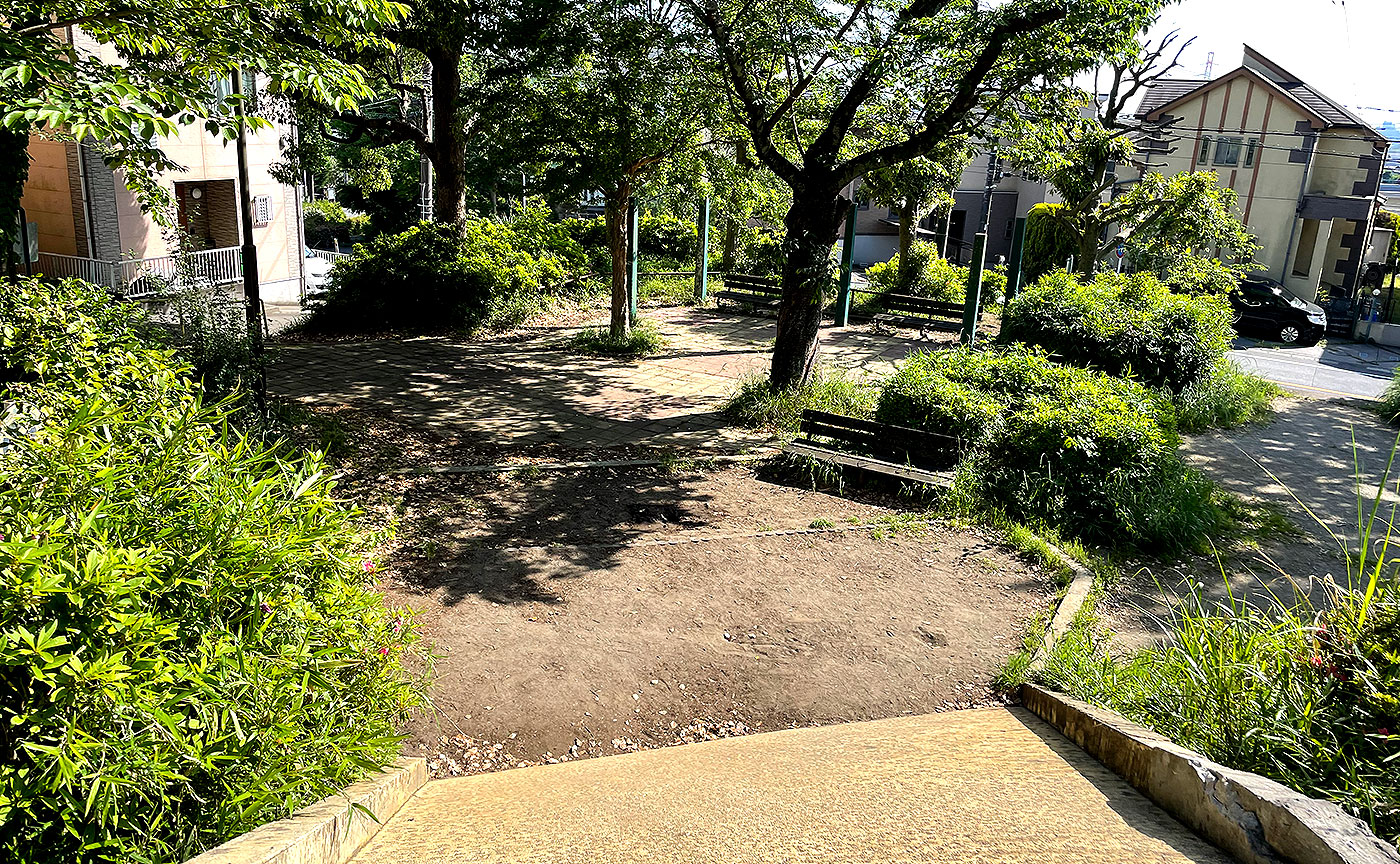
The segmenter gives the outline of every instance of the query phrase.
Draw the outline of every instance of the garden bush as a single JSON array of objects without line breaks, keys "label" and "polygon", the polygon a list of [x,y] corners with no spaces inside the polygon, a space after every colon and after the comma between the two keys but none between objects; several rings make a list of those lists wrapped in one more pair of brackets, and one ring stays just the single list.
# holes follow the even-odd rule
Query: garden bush
[{"label": "garden bush", "polygon": [[339,202],[328,200],[317,200],[306,203],[303,208],[303,230],[306,245],[319,249],[348,248],[354,239],[365,236],[370,229],[368,216],[350,216]]},{"label": "garden bush", "polygon": [[1026,280],[1032,282],[1058,269],[1063,269],[1068,261],[1079,255],[1079,240],[1058,216],[1058,211],[1065,205],[1042,203],[1032,207],[1028,213],[1023,255],[1023,268]]},{"label": "garden bush", "polygon": [[336,791],[398,756],[396,728],[421,699],[424,664],[415,658],[418,631],[411,617],[388,607],[373,589],[364,541],[319,456],[299,457],[245,436],[227,424],[228,407],[205,405],[187,370],[165,352],[145,347],[138,313],[95,287],[72,281],[49,286],[28,279],[0,291],[0,397],[0,652],[0,860],[27,862],[175,862]]},{"label": "garden bush", "polygon": [[1005,306],[1000,340],[1005,343],[1019,342],[1041,347],[1069,363],[1091,367],[1115,375],[1131,375],[1147,385],[1179,392],[1218,368],[1233,339],[1229,306],[1222,297],[1176,295],[1153,276],[1100,273],[1091,283],[1060,270],[1042,278]]},{"label": "garden bush", "polygon": [[1065,535],[1110,545],[1168,549],[1191,546],[1224,523],[1210,483],[1180,460],[1173,405],[1166,398],[1134,382],[1085,369],[1054,364],[1042,353],[1020,348],[1007,351],[977,352],[968,349],[916,354],[906,360],[882,388],[874,411],[877,420],[961,438],[965,456],[955,492],[968,506],[995,510],[1014,520],[1053,526]]},{"label": "garden bush", "polygon": [[[897,253],[890,261],[875,264],[866,270],[866,276],[873,290],[883,293],[900,293],[926,298],[940,302],[960,304],[965,303],[969,269],[952,263],[940,256],[936,245],[926,241],[914,241],[910,246],[911,275],[906,279],[901,279],[900,257]],[[983,272],[983,284],[979,304],[984,309],[999,302],[1005,294],[1007,279],[1004,268],[988,266]]]},{"label": "garden bush", "polygon": [[1214,369],[1173,397],[1177,410],[1178,427],[1182,432],[1195,433],[1213,429],[1227,429],[1264,419],[1270,415],[1273,401],[1283,395],[1283,389],[1276,384],[1251,373],[1243,372],[1231,361],[1225,358]]},{"label": "garden bush", "polygon": [[1392,844],[1400,843],[1400,673],[1400,587],[1395,560],[1386,553],[1398,540],[1388,519],[1372,520],[1379,508],[1362,507],[1358,543],[1339,543],[1347,558],[1347,584],[1322,583],[1326,595],[1317,606],[1299,589],[1292,600],[1260,603],[1236,596],[1212,603],[1195,589],[1165,616],[1166,640],[1127,657],[1091,619],[1082,622],[1049,654],[1042,677],[1045,683],[1086,701],[1118,711],[1181,744],[1233,768],[1260,773],[1314,797],[1332,799]]},{"label": "garden bush", "polygon": [[352,256],[335,263],[324,301],[313,309],[303,326],[309,333],[437,333],[508,327],[520,323],[541,306],[544,293],[564,281],[564,267],[551,255],[535,256],[519,248],[517,237],[508,225],[481,218],[468,220],[462,236],[449,226],[424,222],[398,235],[384,235],[356,248]]}]

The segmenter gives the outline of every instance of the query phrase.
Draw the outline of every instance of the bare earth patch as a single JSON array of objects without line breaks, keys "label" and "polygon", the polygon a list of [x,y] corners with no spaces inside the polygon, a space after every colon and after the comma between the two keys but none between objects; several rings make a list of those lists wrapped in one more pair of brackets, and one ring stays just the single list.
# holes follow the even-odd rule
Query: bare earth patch
[{"label": "bare earth patch", "polygon": [[437,712],[414,723],[406,751],[428,756],[438,777],[791,726],[876,718],[984,704],[993,697],[989,681],[1020,640],[1025,623],[1050,602],[1050,580],[983,535],[912,521],[890,509],[758,481],[745,467],[712,472],[636,470],[415,478],[404,482],[400,534],[385,566],[384,587],[392,601],[421,610],[424,627],[439,656],[433,699]]}]

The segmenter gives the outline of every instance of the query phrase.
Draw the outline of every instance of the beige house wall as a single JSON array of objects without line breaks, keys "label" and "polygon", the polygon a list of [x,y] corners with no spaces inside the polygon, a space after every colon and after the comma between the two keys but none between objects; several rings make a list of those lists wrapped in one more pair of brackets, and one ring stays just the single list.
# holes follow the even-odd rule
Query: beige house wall
[{"label": "beige house wall", "polygon": [[[1152,153],[1151,161],[1164,166],[1156,169],[1168,175],[1195,170],[1213,170],[1222,185],[1234,189],[1238,196],[1237,213],[1260,246],[1254,257],[1261,275],[1282,283],[1304,298],[1317,298],[1321,286],[1341,286],[1348,252],[1340,243],[1358,224],[1347,220],[1322,221],[1308,276],[1293,274],[1304,222],[1297,215],[1301,195],[1349,197],[1365,175],[1358,161],[1372,151],[1361,130],[1326,129],[1275,86],[1254,76],[1236,72],[1219,85],[1172,106],[1168,113],[1179,121],[1174,130],[1179,137],[1174,154]],[[1237,166],[1216,164],[1216,140],[1223,136],[1242,139],[1243,146]],[[1249,139],[1258,140],[1253,166],[1244,165]],[[1209,156],[1202,161],[1201,144],[1204,136],[1212,138]],[[1310,133],[1316,133],[1310,160],[1306,154]]]},{"label": "beige house wall", "polygon": [[69,180],[70,171],[68,147],[64,142],[45,140],[32,136],[29,143],[30,167],[21,202],[28,221],[38,224],[38,250],[63,255],[87,255],[85,245],[80,251],[74,217],[73,195]]}]

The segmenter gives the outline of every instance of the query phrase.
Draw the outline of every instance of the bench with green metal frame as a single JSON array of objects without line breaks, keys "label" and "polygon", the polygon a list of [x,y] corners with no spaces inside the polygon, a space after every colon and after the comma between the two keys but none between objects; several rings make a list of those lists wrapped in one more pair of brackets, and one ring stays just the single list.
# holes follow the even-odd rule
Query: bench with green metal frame
[{"label": "bench with green metal frame", "polygon": [[723,278],[724,288],[713,295],[718,303],[726,301],[736,304],[742,309],[752,311],[764,310],[777,311],[781,298],[781,286],[779,280],[740,274],[725,274]]}]

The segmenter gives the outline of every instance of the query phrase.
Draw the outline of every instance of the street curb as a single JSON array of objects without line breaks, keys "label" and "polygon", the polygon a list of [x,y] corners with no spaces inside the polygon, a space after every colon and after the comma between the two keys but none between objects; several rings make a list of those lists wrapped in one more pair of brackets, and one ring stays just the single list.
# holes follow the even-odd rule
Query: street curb
[{"label": "street curb", "polygon": [[1072,580],[1061,599],[1036,651],[1029,667],[1032,672],[1043,668],[1047,656],[1054,646],[1069,630],[1079,612],[1087,600],[1094,584],[1094,576],[1089,570],[1058,547],[1045,540],[1045,547],[1063,563],[1073,574]]},{"label": "street curb", "polygon": [[[188,860],[185,864],[345,864],[427,781],[426,759],[401,757],[381,774],[346,788],[342,793],[324,799],[285,818],[261,826]],[[373,818],[364,812],[361,807],[373,814]]]},{"label": "street curb", "polygon": [[1120,716],[1028,683],[1020,687],[1021,703],[1200,836],[1246,864],[1276,864],[1281,861],[1302,864],[1400,864],[1400,852],[1374,835],[1365,824],[1329,802],[1313,799],[1267,778],[1222,766]]}]

